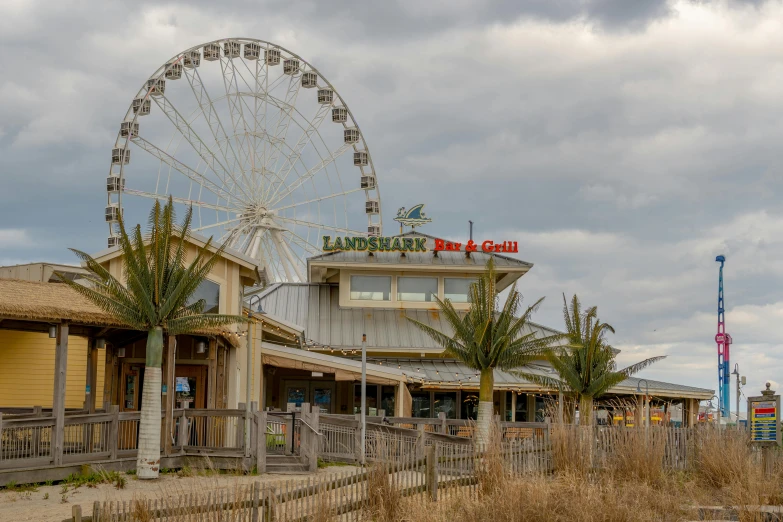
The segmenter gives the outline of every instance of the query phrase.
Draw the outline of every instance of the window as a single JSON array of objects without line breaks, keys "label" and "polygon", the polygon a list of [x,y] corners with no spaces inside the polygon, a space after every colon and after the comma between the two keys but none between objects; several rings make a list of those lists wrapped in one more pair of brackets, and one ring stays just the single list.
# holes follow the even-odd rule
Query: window
[{"label": "window", "polygon": [[438,294],[438,279],[433,277],[401,277],[397,278],[397,301],[424,302],[433,302]]},{"label": "window", "polygon": [[478,415],[478,408],[479,398],[477,393],[464,391],[462,393],[461,419],[476,420]]},{"label": "window", "polygon": [[391,276],[361,276],[355,275],[351,277],[350,300],[390,301],[391,289]]},{"label": "window", "polygon": [[[527,394],[517,394],[516,403],[516,422],[527,422]],[[506,405],[505,412],[506,410],[505,421],[511,421],[512,395],[516,393],[516,392],[511,391],[506,393]]]},{"label": "window", "polygon": [[395,416],[395,406],[396,388],[393,386],[382,386],[381,391],[381,409],[385,410],[385,416],[390,417]]},{"label": "window", "polygon": [[189,306],[202,298],[205,302],[203,313],[219,313],[219,303],[220,285],[209,280],[205,279],[198,287],[187,303]]},{"label": "window", "polygon": [[[366,384],[366,404],[367,410],[364,414],[371,416],[376,416],[378,413],[378,386],[373,384]],[[361,384],[354,384],[354,414],[361,412]]]},{"label": "window", "polygon": [[444,297],[455,303],[469,303],[469,289],[471,284],[475,283],[475,279],[465,278],[444,278]]},{"label": "window", "polygon": [[434,398],[435,416],[437,417],[439,413],[444,412],[447,419],[457,419],[457,410],[458,406],[457,401],[457,396],[456,392],[434,392]]},{"label": "window", "polygon": [[430,412],[430,392],[411,392],[412,404],[412,416],[418,418],[427,418],[431,417]]}]

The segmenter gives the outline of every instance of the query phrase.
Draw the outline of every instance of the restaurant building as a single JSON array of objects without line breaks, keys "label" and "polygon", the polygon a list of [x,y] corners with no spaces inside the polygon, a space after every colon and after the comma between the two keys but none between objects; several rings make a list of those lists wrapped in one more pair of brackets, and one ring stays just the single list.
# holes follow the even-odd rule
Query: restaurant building
[{"label": "restaurant building", "polygon": [[[477,414],[479,374],[458,361],[443,356],[443,349],[407,318],[411,317],[449,334],[450,326],[440,315],[435,297],[451,300],[457,310],[469,310],[468,288],[484,270],[489,257],[494,255],[499,292],[522,278],[534,266],[502,252],[516,252],[517,244],[507,241],[485,241],[464,245],[414,231],[392,238],[380,238],[373,243],[355,243],[349,238],[324,238],[324,253],[310,258],[307,265],[308,283],[276,283],[250,293],[267,315],[301,333],[303,345],[274,348],[292,357],[284,364],[266,352],[272,348],[264,342],[264,387],[260,399],[265,408],[284,409],[306,402],[319,405],[323,413],[348,414],[358,413],[361,393],[356,370],[364,336],[370,371],[367,389],[367,413],[419,417],[436,417],[441,413],[452,419],[475,419]],[[643,389],[658,404],[677,404],[682,411],[685,425],[695,422],[699,401],[711,399],[714,391],[651,380],[640,385],[640,379],[630,378],[612,389],[603,402],[614,405],[613,412],[627,418],[629,425],[642,411],[636,405]],[[554,390],[548,390],[508,372],[495,370],[495,413],[506,420],[541,421],[548,416],[548,408],[558,396]],[[556,377],[554,370],[543,360],[528,366],[524,371]],[[547,336],[558,332],[552,328],[530,322],[526,333]],[[352,372],[328,371],[338,359],[354,364]]]}]

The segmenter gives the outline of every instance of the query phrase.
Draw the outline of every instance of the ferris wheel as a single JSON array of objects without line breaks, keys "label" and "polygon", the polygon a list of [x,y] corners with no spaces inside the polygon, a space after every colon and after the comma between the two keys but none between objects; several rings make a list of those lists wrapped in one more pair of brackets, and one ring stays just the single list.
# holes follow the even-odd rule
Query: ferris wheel
[{"label": "ferris wheel", "polygon": [[213,238],[257,261],[271,281],[306,281],[306,258],[321,253],[322,235],[380,235],[382,228],[380,194],[371,155],[360,129],[345,101],[319,71],[297,55],[273,43],[255,39],[231,38],[206,43],[176,54],[146,80],[128,108],[112,150],[110,171],[107,181],[108,200],[104,218],[109,225],[108,247],[118,246],[118,216],[131,213],[143,220],[152,200],[173,200],[178,206],[193,207],[193,231]]}]

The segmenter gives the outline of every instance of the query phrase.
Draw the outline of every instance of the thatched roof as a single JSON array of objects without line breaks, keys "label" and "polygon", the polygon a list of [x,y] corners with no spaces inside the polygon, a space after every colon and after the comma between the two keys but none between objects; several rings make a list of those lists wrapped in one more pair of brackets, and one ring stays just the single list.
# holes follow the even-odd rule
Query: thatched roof
[{"label": "thatched roof", "polygon": [[[116,319],[67,285],[62,283],[50,283],[5,279],[0,279],[0,318],[37,321],[49,321],[53,322],[68,321],[90,326],[110,326],[127,329],[128,325]],[[224,335],[219,331],[206,330],[193,333],[204,335],[213,335],[222,337],[233,345],[237,345],[239,341],[234,336]]]},{"label": "thatched roof", "polygon": [[43,321],[60,321],[67,320],[88,325],[103,326],[116,326],[121,327],[125,325],[106,312],[66,285],[61,283],[50,283],[16,280],[0,280],[0,316],[17,319]]}]

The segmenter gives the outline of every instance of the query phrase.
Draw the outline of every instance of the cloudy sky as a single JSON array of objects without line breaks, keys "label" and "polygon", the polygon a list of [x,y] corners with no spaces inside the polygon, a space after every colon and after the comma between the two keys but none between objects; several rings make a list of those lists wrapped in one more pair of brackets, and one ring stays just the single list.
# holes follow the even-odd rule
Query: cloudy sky
[{"label": "cloudy sky", "polygon": [[536,265],[519,283],[526,298],[548,297],[536,320],[560,328],[562,293],[577,293],[584,303],[598,305],[602,319],[614,325],[622,364],[659,354],[669,357],[643,376],[716,389],[716,328],[717,254],[726,254],[727,324],[735,341],[731,358],[748,377],[747,394],[756,394],[767,380],[783,384],[783,357],[780,327],[783,317],[783,231],[781,153],[783,126],[783,4],[778,1],[545,0],[471,2],[466,0],[331,1],[139,2],[1,0],[0,9],[0,209],[0,264],[45,260],[73,262],[67,246],[95,252],[105,246],[103,215],[108,155],[120,121],[140,83],[174,53],[212,39],[241,35],[268,40],[293,50],[318,67],[349,104],[372,151],[388,224],[398,207],[423,202],[434,222],[423,231],[458,238],[467,236],[467,219],[474,220],[476,237],[518,240],[521,258]]}]

